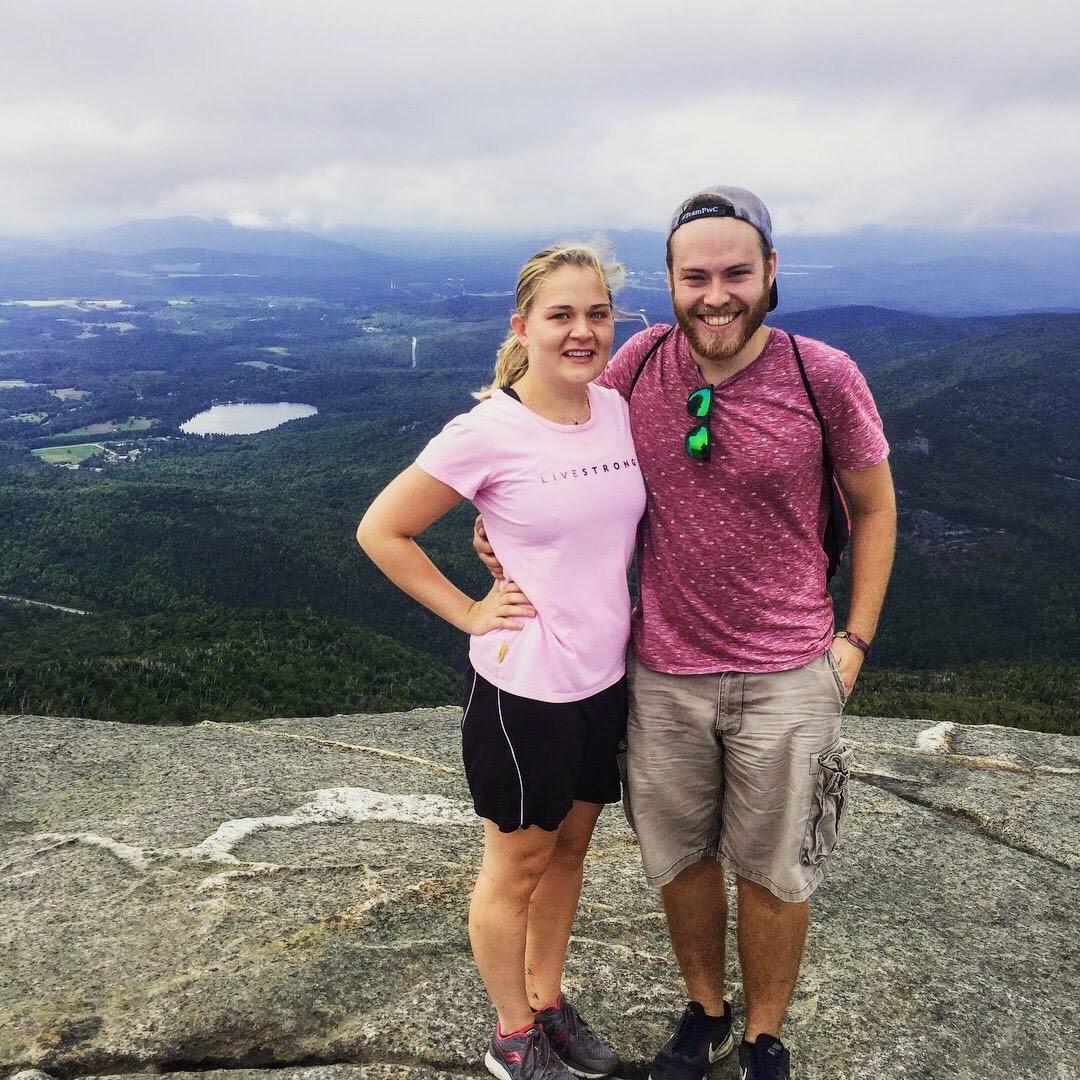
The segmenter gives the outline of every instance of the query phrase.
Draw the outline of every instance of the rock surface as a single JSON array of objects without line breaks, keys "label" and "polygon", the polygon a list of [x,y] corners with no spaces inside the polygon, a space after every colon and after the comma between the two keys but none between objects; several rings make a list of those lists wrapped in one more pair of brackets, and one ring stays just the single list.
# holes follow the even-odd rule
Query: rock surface
[{"label": "rock surface", "polygon": [[[0,1076],[38,1068],[56,1077],[197,1071],[200,1076],[260,1080],[271,1067],[282,1080],[428,1080],[479,1075],[493,1016],[471,962],[464,918],[482,841],[459,768],[457,708],[375,716],[345,716],[167,729],[31,716],[0,717]],[[815,898],[811,933],[785,1036],[799,1080],[1079,1079],[1080,740],[991,727],[938,727],[924,722],[849,717],[845,736],[857,747],[853,817],[828,879]],[[565,980],[581,1009],[623,1054],[623,1078],[641,1077],[683,1006],[682,990],[656,897],[644,884],[632,836],[616,807],[603,814],[590,857]],[[738,1023],[743,1003],[732,936],[729,984]],[[738,1076],[731,1057],[715,1067],[713,1077]]]}]

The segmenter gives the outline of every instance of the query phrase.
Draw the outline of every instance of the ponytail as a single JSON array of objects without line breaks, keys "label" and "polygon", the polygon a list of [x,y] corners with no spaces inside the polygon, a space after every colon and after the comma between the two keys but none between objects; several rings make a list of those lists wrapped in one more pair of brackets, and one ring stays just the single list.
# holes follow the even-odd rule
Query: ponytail
[{"label": "ponytail", "polygon": [[496,390],[511,386],[523,376],[528,368],[528,358],[527,351],[514,333],[510,332],[498,350],[495,363],[494,375],[491,384],[474,393],[474,397],[482,400],[490,396]]}]

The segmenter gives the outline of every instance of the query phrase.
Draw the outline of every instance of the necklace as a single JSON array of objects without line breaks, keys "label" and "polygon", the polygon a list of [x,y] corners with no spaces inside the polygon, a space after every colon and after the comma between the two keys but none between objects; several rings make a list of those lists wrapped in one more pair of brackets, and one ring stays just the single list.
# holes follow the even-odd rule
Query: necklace
[{"label": "necklace", "polygon": [[541,417],[555,423],[577,426],[583,423],[587,423],[591,417],[591,409],[587,394],[584,404],[584,416],[575,416],[567,416],[561,413],[555,416],[531,403],[531,395],[522,395],[520,389],[513,388],[522,404]]}]

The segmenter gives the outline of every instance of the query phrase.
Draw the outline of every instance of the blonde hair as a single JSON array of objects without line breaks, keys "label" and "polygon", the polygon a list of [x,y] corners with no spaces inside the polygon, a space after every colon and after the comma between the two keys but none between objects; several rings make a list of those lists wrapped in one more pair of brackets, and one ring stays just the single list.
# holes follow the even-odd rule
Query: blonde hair
[{"label": "blonde hair", "polygon": [[[623,282],[624,268],[609,256],[602,241],[596,240],[589,243],[560,243],[544,249],[532,256],[520,270],[515,293],[515,313],[527,317],[538,289],[552,273],[565,266],[576,266],[593,270],[604,286],[614,311],[613,294]],[[473,393],[474,398],[482,400],[490,397],[495,390],[510,386],[524,375],[528,367],[527,351],[512,330],[497,351],[493,382]]]}]

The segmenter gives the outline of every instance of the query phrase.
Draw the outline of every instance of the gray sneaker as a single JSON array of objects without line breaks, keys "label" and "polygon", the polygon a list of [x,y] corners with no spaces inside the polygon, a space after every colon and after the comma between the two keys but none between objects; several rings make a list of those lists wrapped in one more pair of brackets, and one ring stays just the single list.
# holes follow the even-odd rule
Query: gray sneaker
[{"label": "gray sneaker", "polygon": [[536,1013],[535,1023],[543,1029],[555,1053],[571,1072],[577,1076],[591,1080],[609,1076],[618,1065],[618,1055],[589,1027],[563,993],[555,1005]]},{"label": "gray sneaker", "polygon": [[544,1031],[535,1024],[522,1033],[503,1039],[494,1034],[485,1057],[485,1064],[489,1072],[500,1080],[573,1080],[572,1075],[553,1052]]}]

